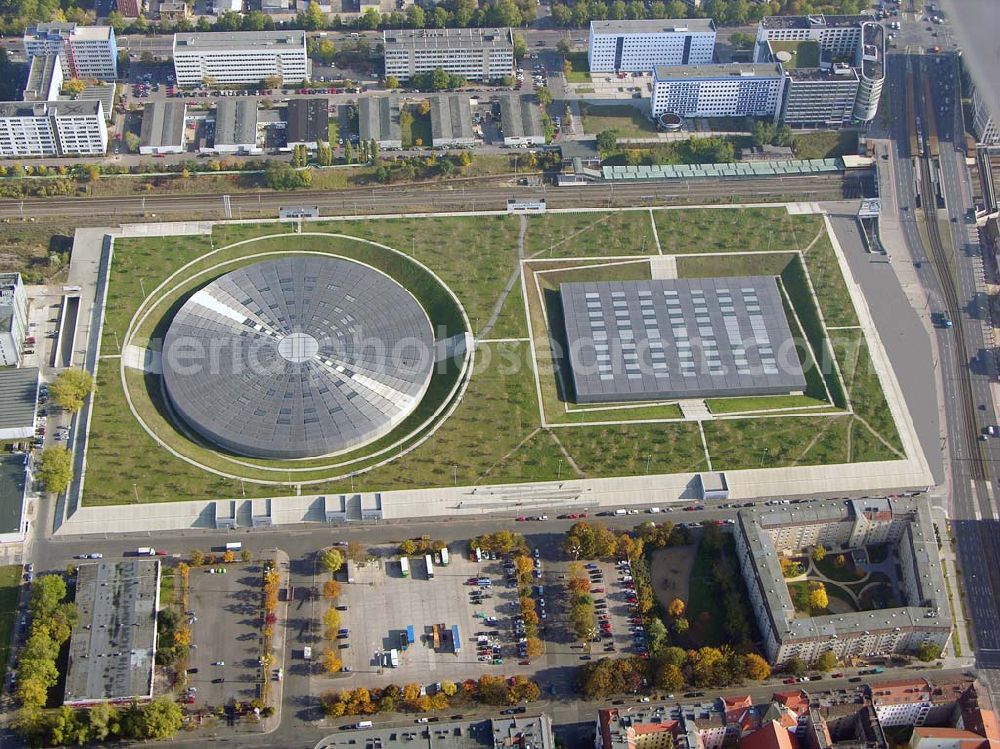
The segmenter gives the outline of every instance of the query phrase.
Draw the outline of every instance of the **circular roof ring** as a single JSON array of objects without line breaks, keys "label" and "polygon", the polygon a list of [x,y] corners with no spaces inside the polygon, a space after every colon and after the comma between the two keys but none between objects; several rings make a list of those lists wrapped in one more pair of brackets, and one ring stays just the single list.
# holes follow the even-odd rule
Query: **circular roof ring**
[{"label": "circular roof ring", "polygon": [[239,268],[212,281],[189,297],[170,323],[162,351],[163,382],[172,407],[185,424],[208,441],[234,454],[271,459],[300,459],[351,451],[385,435],[412,413],[426,392],[434,366],[434,336],[427,314],[412,294],[390,277],[366,265],[334,256],[289,255]]}]

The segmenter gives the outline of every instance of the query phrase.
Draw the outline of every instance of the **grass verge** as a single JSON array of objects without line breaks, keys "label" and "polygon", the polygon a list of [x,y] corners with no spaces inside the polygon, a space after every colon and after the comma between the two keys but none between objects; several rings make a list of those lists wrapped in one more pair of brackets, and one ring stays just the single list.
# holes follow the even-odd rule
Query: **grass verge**
[{"label": "grass verge", "polygon": [[617,130],[620,137],[645,137],[656,134],[655,124],[638,108],[628,105],[614,105],[604,106],[581,104],[581,110],[584,132],[591,134],[596,134],[606,130]]},{"label": "grass verge", "polygon": [[17,602],[22,569],[21,565],[0,566],[0,667],[6,674],[6,669],[10,655],[10,645],[17,613]]}]

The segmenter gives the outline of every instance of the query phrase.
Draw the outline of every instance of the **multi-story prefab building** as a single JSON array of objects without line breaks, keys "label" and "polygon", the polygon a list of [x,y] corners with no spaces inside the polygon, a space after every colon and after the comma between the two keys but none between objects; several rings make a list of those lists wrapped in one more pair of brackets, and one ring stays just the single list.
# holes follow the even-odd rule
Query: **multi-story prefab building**
[{"label": "multi-story prefab building", "polygon": [[104,155],[107,147],[108,132],[101,102],[96,100],[37,102],[0,102],[0,156],[7,158],[57,156]]},{"label": "multi-story prefab building", "polygon": [[713,19],[667,19],[655,20],[593,21],[590,25],[588,59],[591,72],[619,72],[647,73],[660,65],[698,65],[712,63],[716,38],[716,28]]},{"label": "multi-story prefab building", "polygon": [[449,29],[393,29],[382,32],[385,55],[385,74],[404,81],[418,74],[430,72],[438,69],[473,80],[498,80],[514,74],[514,53],[513,34],[511,28],[453,28]]},{"label": "multi-story prefab building", "polygon": [[[911,498],[865,498],[836,503],[811,503],[773,509],[740,511],[734,533],[738,560],[768,659],[780,664],[795,656],[809,662],[829,650],[840,659],[912,652],[925,643],[944,648],[950,640],[952,623],[934,531],[927,502]],[[889,546],[888,552],[899,572],[895,606],[816,616],[802,616],[796,611],[779,559],[788,556],[800,556],[818,545],[830,552],[868,560],[868,546]]]},{"label": "multi-story prefab building", "polygon": [[57,99],[64,80],[60,58],[58,54],[52,55],[38,55],[31,58],[28,79],[22,97],[24,101],[49,101]]},{"label": "multi-story prefab building", "polygon": [[839,128],[850,123],[855,107],[859,85],[859,78],[855,69],[843,63],[838,63],[827,69],[817,68],[795,69],[785,70],[786,82],[780,118],[783,123],[792,126],[828,128]]},{"label": "multi-story prefab building", "polygon": [[43,103],[1,102],[0,106],[0,156],[7,158],[54,156],[59,154],[54,125],[47,112],[47,105]]},{"label": "multi-story prefab building", "polygon": [[113,81],[117,78],[117,62],[118,52],[114,30],[111,26],[79,26],[74,23],[55,23],[40,23],[26,29],[23,38],[25,53],[29,58],[41,55],[59,55],[64,75],[71,78]]},{"label": "multi-story prefab building", "polygon": [[[755,62],[779,62],[788,73],[789,80],[785,95],[792,94],[797,98],[782,107],[791,114],[781,117],[785,124],[807,126],[812,125],[838,127],[851,122],[865,124],[873,120],[877,112],[884,81],[885,34],[883,27],[866,16],[826,16],[819,14],[811,16],[764,17],[759,24],[754,51]],[[844,91],[853,86],[847,80],[856,77],[853,102],[845,119],[838,112]],[[853,68],[853,76],[846,72],[845,66]]]},{"label": "multi-story prefab building", "polygon": [[107,152],[108,132],[102,104],[98,99],[48,102],[48,111],[54,123],[59,149],[59,156],[103,156]]},{"label": "multi-story prefab building", "polygon": [[859,87],[853,113],[853,121],[865,123],[871,122],[876,116],[885,78],[885,30],[881,24],[873,22],[863,22],[862,27],[862,39],[856,51],[855,67],[859,75]]},{"label": "multi-story prefab building", "polygon": [[[15,272],[0,273],[0,366],[9,367],[19,366],[25,338],[28,332],[27,298],[20,274]],[[3,439],[24,438],[20,434],[5,435]]]},{"label": "multi-story prefab building", "polygon": [[306,47],[306,33],[299,30],[281,31],[193,33],[178,33],[174,35],[173,52],[175,77],[178,86],[196,86],[204,83],[248,85],[258,84],[272,76],[279,77],[284,85],[300,83],[309,78],[309,64]]},{"label": "multi-story prefab building", "polygon": [[652,100],[652,113],[654,117],[669,112],[685,117],[721,117],[738,116],[775,117],[779,110],[784,82],[783,74],[780,65],[769,63],[733,63],[729,64],[658,66],[654,69]]}]

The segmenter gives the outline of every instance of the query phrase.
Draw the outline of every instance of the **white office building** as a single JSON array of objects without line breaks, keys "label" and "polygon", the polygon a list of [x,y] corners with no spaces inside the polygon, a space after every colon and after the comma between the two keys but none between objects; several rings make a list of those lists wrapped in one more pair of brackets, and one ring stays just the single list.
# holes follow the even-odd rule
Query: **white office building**
[{"label": "white office building", "polygon": [[514,74],[514,52],[513,35],[510,28],[452,28],[448,29],[392,29],[383,32],[386,77],[393,76],[402,81],[408,80],[415,75],[434,71],[439,68],[471,80],[498,80]]},{"label": "white office building", "polygon": [[817,14],[808,16],[767,16],[760,21],[757,34],[757,45],[755,49],[755,61],[762,62],[768,59],[767,42],[773,42],[816,41],[821,49],[835,56],[853,57],[862,37],[862,23],[872,20],[870,16],[842,16]]},{"label": "white office building", "polygon": [[102,103],[98,100],[53,101],[48,103],[48,111],[53,120],[59,147],[59,156],[104,156],[107,150],[108,134]]},{"label": "white office building", "polygon": [[667,112],[684,117],[737,117],[741,116],[776,117],[782,100],[784,77],[780,65],[770,64],[731,63],[732,64],[660,66],[655,67],[652,97],[652,113],[654,117]]},{"label": "white office building", "polygon": [[174,35],[173,48],[174,70],[178,86],[197,86],[208,80],[218,84],[254,85],[271,76],[278,76],[284,85],[300,83],[309,78],[309,64],[306,48],[306,33],[299,30],[281,31],[192,33],[178,33]]},{"label": "white office building", "polygon": [[58,150],[54,124],[48,115],[46,103],[1,102],[0,107],[0,156],[7,158],[57,156]]},{"label": "white office building", "polygon": [[667,19],[658,20],[592,21],[590,26],[589,45],[589,65],[591,73],[606,72],[620,72],[647,73],[657,66],[712,64],[716,37],[716,28],[713,19]]},{"label": "white office building", "polygon": [[27,57],[59,55],[64,77],[113,81],[117,79],[117,60],[118,52],[114,30],[111,26],[79,26],[74,23],[40,23],[26,29],[23,38],[24,49]]},{"label": "white office building", "polygon": [[[26,293],[20,274],[15,272],[0,273],[0,367],[19,367],[23,348],[23,344],[28,332],[28,309]],[[28,420],[29,431],[26,435],[18,432],[5,433],[0,429],[0,439],[9,440],[30,437],[33,432],[33,420]]]},{"label": "white office building", "polygon": [[24,101],[51,101],[57,99],[64,80],[61,63],[59,55],[39,55],[30,58],[29,76],[22,97]]},{"label": "white office building", "polygon": [[6,158],[60,156],[100,156],[106,153],[108,132],[101,102],[97,100],[41,102],[0,102],[0,156]]}]

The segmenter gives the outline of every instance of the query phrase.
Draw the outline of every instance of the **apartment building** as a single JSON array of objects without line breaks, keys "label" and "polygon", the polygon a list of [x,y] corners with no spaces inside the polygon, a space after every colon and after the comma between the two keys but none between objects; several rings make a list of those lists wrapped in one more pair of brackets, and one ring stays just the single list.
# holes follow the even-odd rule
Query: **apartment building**
[{"label": "apartment building", "polygon": [[101,102],[96,100],[37,102],[0,102],[0,156],[7,158],[58,156],[101,156],[106,153],[108,137],[107,127]]},{"label": "apartment building", "polygon": [[[735,532],[737,556],[768,659],[780,664],[795,656],[809,662],[828,650],[839,658],[913,652],[925,642],[944,648],[950,639],[952,623],[928,505],[912,498],[886,499],[868,498],[833,504],[812,503],[774,510],[741,510]],[[833,550],[848,552],[876,544],[889,544],[902,570],[898,606],[838,614],[803,617],[796,612],[779,561],[780,556],[800,553],[818,544]]]},{"label": "apartment building", "polygon": [[[27,305],[27,298],[20,274],[16,272],[0,273],[0,366],[7,367],[19,366],[25,338],[28,332]],[[6,434],[1,439],[18,439],[24,436],[20,434]],[[33,425],[27,436],[32,436]]]},{"label": "apartment building", "polygon": [[402,81],[408,80],[415,75],[440,69],[473,80],[497,80],[514,74],[514,55],[513,34],[510,28],[453,28],[449,29],[395,29],[382,32],[385,55],[385,73]]},{"label": "apartment building", "polygon": [[863,22],[862,27],[862,39],[856,51],[855,67],[859,75],[859,86],[853,114],[854,121],[862,123],[871,122],[876,116],[885,78],[885,29],[881,24],[873,22]]},{"label": "apartment building", "polygon": [[23,38],[26,57],[59,55],[65,77],[114,81],[117,77],[117,60],[118,52],[114,30],[111,26],[79,26],[74,23],[53,22],[40,23],[26,29]]},{"label": "apartment building", "polygon": [[668,111],[684,117],[724,117],[737,116],[776,117],[780,107],[784,83],[784,77],[780,65],[772,63],[732,63],[728,64],[655,66],[652,96],[652,113],[654,118]]},{"label": "apartment building", "polygon": [[590,25],[588,55],[590,72],[620,72],[649,73],[655,66],[692,65],[710,64],[713,60],[716,37],[716,28],[713,19],[668,19],[654,20],[592,21]]},{"label": "apartment building", "polygon": [[208,81],[219,84],[254,85],[273,75],[279,77],[284,85],[301,83],[309,77],[310,68],[306,47],[306,33],[299,30],[281,31],[192,33],[174,33],[173,46],[174,71],[178,86],[196,86]]}]

